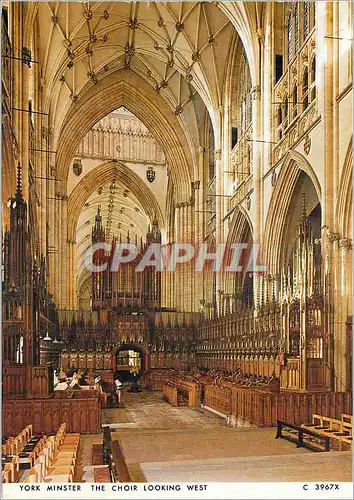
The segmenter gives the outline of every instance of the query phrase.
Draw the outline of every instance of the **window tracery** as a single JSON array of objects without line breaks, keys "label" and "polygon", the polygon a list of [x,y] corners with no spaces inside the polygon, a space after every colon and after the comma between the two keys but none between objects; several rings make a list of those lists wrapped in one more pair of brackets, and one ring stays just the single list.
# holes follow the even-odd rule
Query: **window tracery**
[{"label": "window tracery", "polygon": [[297,3],[294,8],[294,38],[295,52],[294,50],[295,55],[298,53],[299,49],[299,42],[300,44],[299,35],[299,4]]},{"label": "window tracery", "polygon": [[316,97],[316,57],[314,56],[311,63],[311,103]]},{"label": "window tracery", "polygon": [[315,2],[308,0],[301,2],[297,2],[287,3],[285,19],[286,31],[286,45],[287,61],[289,65],[297,54],[298,54],[300,49],[314,27],[315,25]]},{"label": "window tracery", "polygon": [[303,11],[303,24],[304,38],[306,38],[309,32],[309,0],[304,0]]},{"label": "window tracery", "polygon": [[288,63],[290,63],[293,57],[293,18],[291,10],[288,12],[287,25],[287,59]]},{"label": "window tracery", "polygon": [[297,112],[298,96],[298,90],[297,85],[295,82],[293,89],[292,97],[293,103],[292,107],[293,107],[292,116],[293,120],[297,115],[298,111]]},{"label": "window tracery", "polygon": [[308,74],[308,70],[306,66],[303,73],[302,84],[302,98],[303,110],[306,110],[308,106],[309,102],[308,87],[309,83]]}]

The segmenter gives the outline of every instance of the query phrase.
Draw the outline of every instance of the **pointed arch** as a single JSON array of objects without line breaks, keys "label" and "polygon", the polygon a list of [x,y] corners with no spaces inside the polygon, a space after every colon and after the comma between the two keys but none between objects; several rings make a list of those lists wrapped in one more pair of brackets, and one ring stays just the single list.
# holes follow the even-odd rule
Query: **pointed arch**
[{"label": "pointed arch", "polygon": [[309,176],[314,186],[319,201],[321,204],[321,189],[319,181],[313,169],[307,160],[298,152],[290,150],[285,158],[280,170],[280,174],[272,195],[266,220],[263,243],[261,250],[263,263],[269,266],[269,272],[274,275],[280,271],[281,263],[282,241],[285,223],[293,192],[299,176],[302,170]]},{"label": "pointed arch", "polygon": [[139,176],[126,166],[117,161],[108,161],[100,164],[95,167],[86,175],[82,179],[76,186],[71,193],[68,199],[68,240],[74,242],[76,238],[76,230],[77,224],[83,205],[91,194],[101,185],[106,182],[110,182],[115,178],[117,178],[128,187],[141,203],[151,220],[156,216],[159,224],[160,229],[165,228],[165,223],[162,210],[157,200],[152,192]]},{"label": "pointed arch", "polygon": [[[253,229],[252,222],[247,212],[242,205],[238,205],[233,215],[227,238],[226,247],[227,251],[232,248],[231,245],[237,243],[244,243],[248,245],[252,243],[253,239]],[[244,269],[241,275],[239,273],[227,272],[224,270],[222,278],[222,289],[227,293],[235,294],[236,288],[238,288],[238,292],[243,294],[245,291],[246,281],[248,284],[248,296],[250,291],[252,297],[253,295],[253,277],[248,281],[247,273]],[[241,254],[240,260],[244,263],[244,254]]]},{"label": "pointed arch", "polygon": [[175,186],[176,200],[185,202],[191,195],[191,182],[194,177],[195,166],[187,140],[179,121],[167,104],[151,87],[144,79],[132,71],[120,70],[111,74],[86,91],[82,95],[71,107],[60,133],[56,136],[54,146],[57,150],[56,165],[57,163],[58,176],[62,181],[62,189],[65,193],[70,163],[81,140],[94,124],[108,114],[121,106],[125,107],[144,123],[162,147],[168,164],[171,170],[171,177]]},{"label": "pointed arch", "polygon": [[351,137],[344,162],[339,188],[339,194],[336,207],[336,223],[341,237],[346,238],[352,238],[352,219],[353,197],[353,137]]},{"label": "pointed arch", "polygon": [[253,235],[253,229],[252,222],[247,212],[242,205],[238,205],[236,210],[233,215],[228,234],[227,239],[227,245],[228,247],[231,243],[240,242],[245,233],[246,229],[250,230],[251,235]]}]

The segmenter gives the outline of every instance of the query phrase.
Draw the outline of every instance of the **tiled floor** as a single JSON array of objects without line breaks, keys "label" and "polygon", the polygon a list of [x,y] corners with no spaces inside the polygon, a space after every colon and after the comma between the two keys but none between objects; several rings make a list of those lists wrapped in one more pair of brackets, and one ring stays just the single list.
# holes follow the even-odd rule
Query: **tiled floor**
[{"label": "tiled floor", "polygon": [[[351,452],[314,453],[304,449],[297,449],[294,444],[284,440],[275,440],[275,428],[230,428],[222,418],[204,409],[182,407],[176,408],[163,401],[161,391],[144,391],[136,394],[123,392],[124,408],[104,410],[102,416],[102,423],[112,427],[112,439],[118,439],[122,447],[133,481],[300,481],[351,481]],[[102,435],[97,436],[83,436],[82,443],[82,480],[92,481],[91,451],[92,444],[102,442]]]}]

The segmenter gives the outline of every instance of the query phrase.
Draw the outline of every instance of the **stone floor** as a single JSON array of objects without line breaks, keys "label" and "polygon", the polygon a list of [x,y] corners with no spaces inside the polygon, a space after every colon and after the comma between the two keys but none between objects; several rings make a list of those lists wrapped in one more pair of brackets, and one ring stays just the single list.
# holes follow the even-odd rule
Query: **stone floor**
[{"label": "stone floor", "polygon": [[[229,428],[224,419],[205,409],[182,407],[176,408],[163,401],[161,391],[145,391],[135,394],[123,391],[124,408],[103,410],[102,417],[102,424],[111,426],[113,439],[119,440],[133,481],[180,481],[316,481],[351,481],[351,452],[311,452],[305,449],[297,449],[294,444],[284,440],[275,440],[275,428]],[[92,444],[102,442],[102,435],[83,436],[80,458],[82,464],[81,473],[81,481],[92,481],[93,469],[91,463],[91,452]]]},{"label": "stone floor", "polygon": [[112,427],[122,428],[127,427],[132,428],[153,429],[194,428],[203,429],[205,428],[226,427],[225,420],[207,410],[200,408],[178,407],[174,407],[163,400],[161,391],[145,391],[137,393],[131,393],[124,391],[123,398],[124,408],[103,410],[102,424],[108,424]]}]

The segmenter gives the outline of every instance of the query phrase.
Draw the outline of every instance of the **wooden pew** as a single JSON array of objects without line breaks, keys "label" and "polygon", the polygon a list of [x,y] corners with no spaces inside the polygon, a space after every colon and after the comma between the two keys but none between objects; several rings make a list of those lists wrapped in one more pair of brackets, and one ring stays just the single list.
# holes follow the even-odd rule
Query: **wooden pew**
[{"label": "wooden pew", "polygon": [[345,422],[350,423],[352,426],[352,422],[353,416],[351,415],[342,413],[341,416],[341,417],[344,423]]},{"label": "wooden pew", "polygon": [[[281,421],[277,420],[277,432],[275,437],[276,439],[283,438],[295,443],[297,447],[305,447],[313,451],[330,451],[330,437],[313,431],[304,427],[295,425]],[[313,440],[317,444],[324,447],[324,449],[312,446]],[[304,436],[309,436],[312,442],[304,441]],[[283,434],[283,430],[290,432],[291,435]],[[294,438],[294,434],[296,434],[297,438]]]},{"label": "wooden pew", "polygon": [[326,436],[331,439],[331,448],[336,448],[341,451],[345,449],[351,448],[352,438],[352,425],[350,415],[344,414],[344,419],[342,413],[342,420],[337,419],[316,414],[313,414],[311,424],[302,424],[302,428],[309,430],[317,434]]}]

